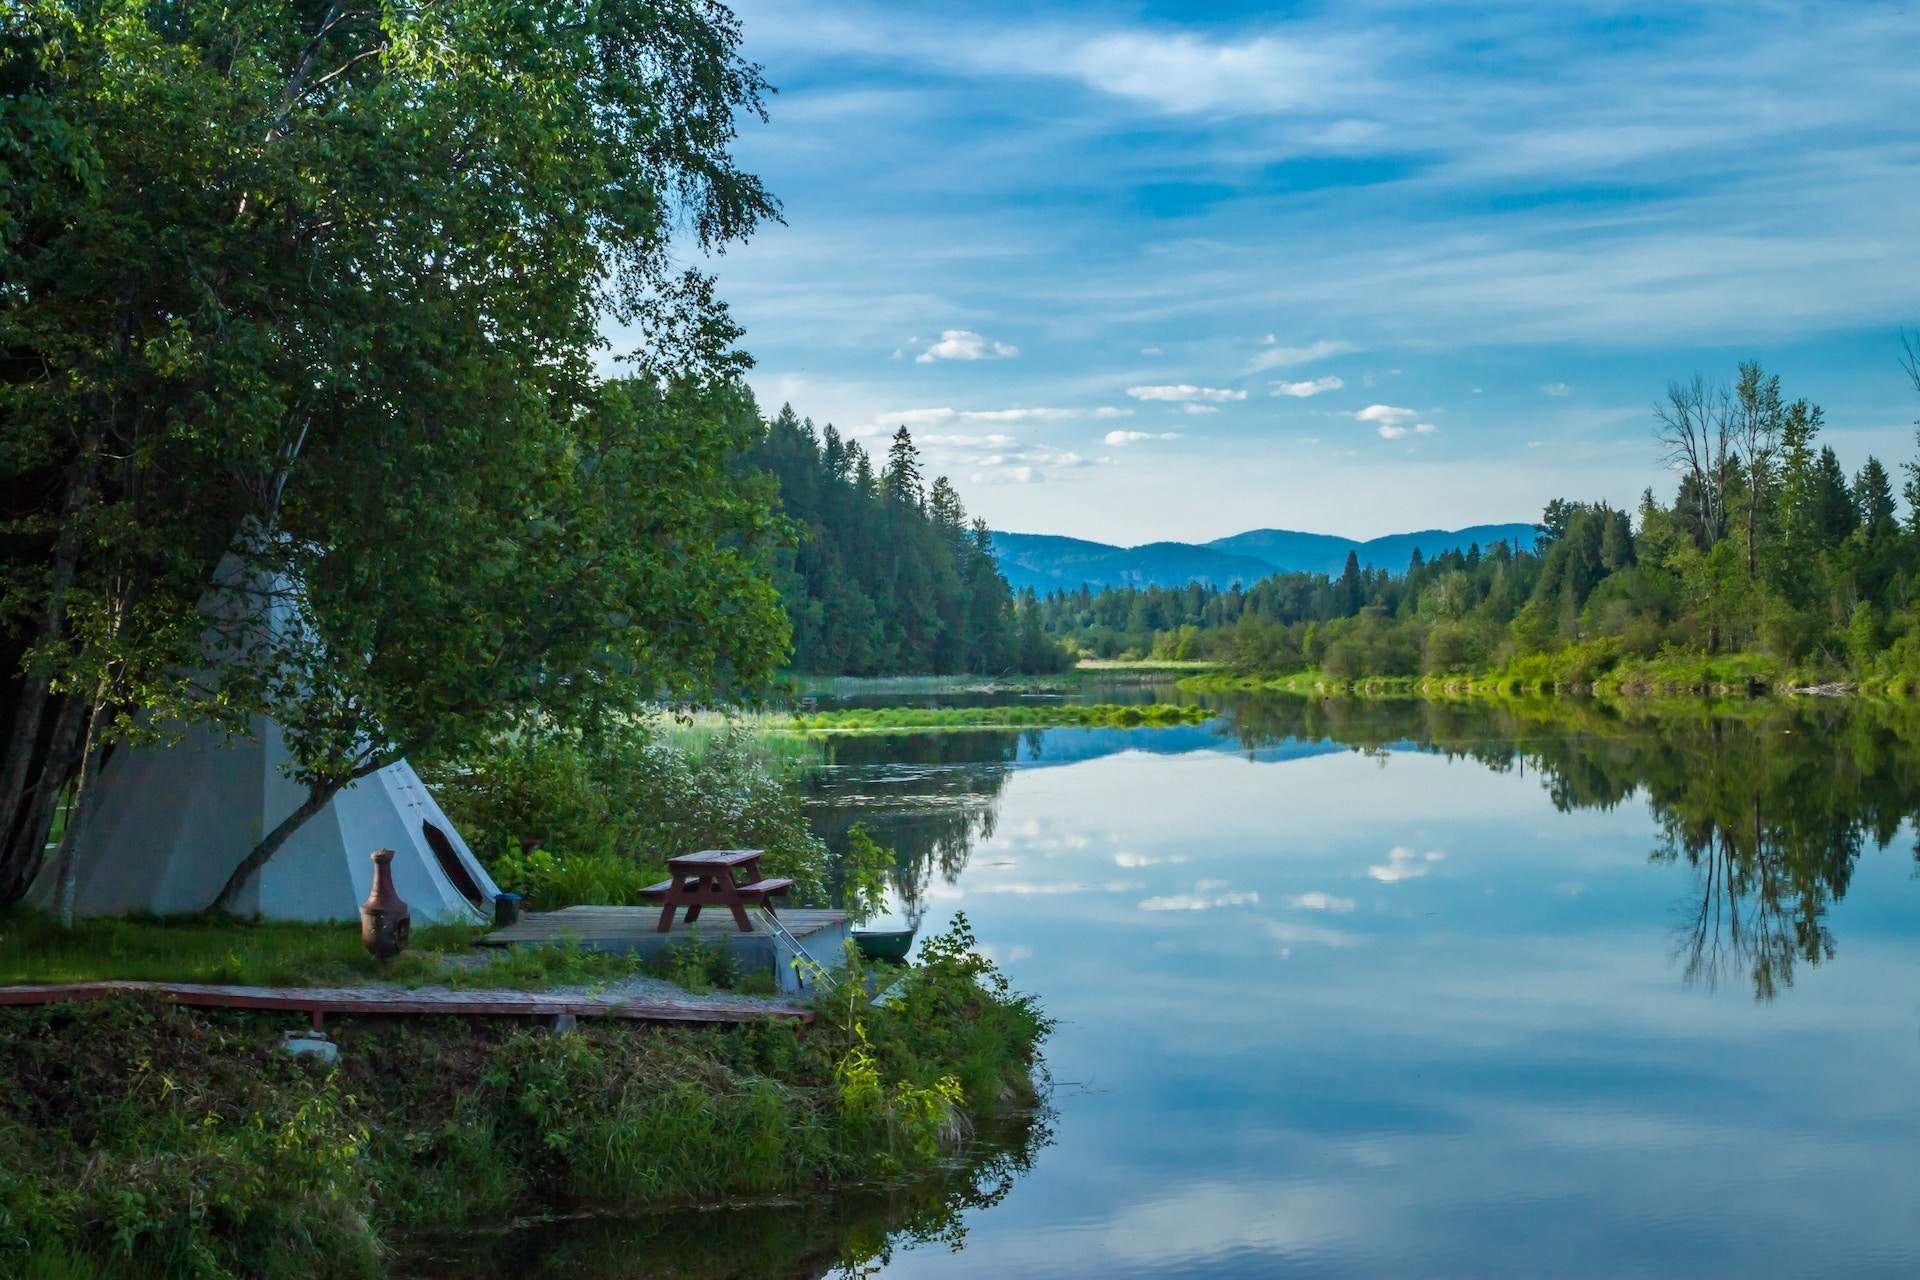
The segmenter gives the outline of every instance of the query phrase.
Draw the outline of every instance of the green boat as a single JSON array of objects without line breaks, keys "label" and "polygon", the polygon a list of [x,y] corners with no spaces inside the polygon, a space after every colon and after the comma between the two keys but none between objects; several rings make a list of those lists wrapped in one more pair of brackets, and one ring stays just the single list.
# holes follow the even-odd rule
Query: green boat
[{"label": "green boat", "polygon": [[916,930],[910,928],[901,930],[856,930],[851,933],[858,948],[867,959],[899,963],[905,961],[913,943]]}]

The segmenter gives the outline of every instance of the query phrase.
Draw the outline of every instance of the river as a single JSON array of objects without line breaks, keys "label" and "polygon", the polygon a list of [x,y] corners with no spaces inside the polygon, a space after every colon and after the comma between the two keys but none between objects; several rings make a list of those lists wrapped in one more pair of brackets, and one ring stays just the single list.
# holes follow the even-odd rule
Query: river
[{"label": "river", "polygon": [[1060,1021],[1046,1052],[1054,1083],[1051,1113],[981,1149],[978,1165],[926,1186],[730,1211],[728,1232],[657,1221],[556,1229],[595,1274],[621,1274],[618,1257],[680,1257],[664,1274],[1100,1277],[1377,1276],[1910,1276],[1920,1272],[1920,891],[1912,816],[1920,812],[1920,714],[1821,702],[1630,715],[1589,703],[1312,702],[1275,696],[1217,699],[1215,719],[1199,727],[976,732],[841,738],[808,783],[810,812],[829,837],[863,819],[905,860],[895,914],[932,932],[963,911],[1001,969]]}]

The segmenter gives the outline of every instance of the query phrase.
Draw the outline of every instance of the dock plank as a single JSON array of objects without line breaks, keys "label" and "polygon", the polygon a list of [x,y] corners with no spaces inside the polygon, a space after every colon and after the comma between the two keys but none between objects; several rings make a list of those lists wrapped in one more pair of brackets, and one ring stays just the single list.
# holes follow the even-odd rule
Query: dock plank
[{"label": "dock plank", "polygon": [[0,986],[0,1006],[33,1005],[104,998],[126,993],[150,993],[190,1006],[306,1012],[317,1020],[324,1015],[556,1016],[561,1014],[671,1023],[746,1023],[770,1018],[810,1023],[815,1015],[810,1009],[689,994],[683,997],[628,997],[611,994],[564,994],[503,990],[402,989],[382,987],[260,987],[119,980],[89,983]]}]

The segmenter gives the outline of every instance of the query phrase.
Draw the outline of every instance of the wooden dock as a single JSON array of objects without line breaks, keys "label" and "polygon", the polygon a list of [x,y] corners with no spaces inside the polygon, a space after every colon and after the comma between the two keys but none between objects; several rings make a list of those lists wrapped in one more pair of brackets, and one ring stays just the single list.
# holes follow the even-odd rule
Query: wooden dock
[{"label": "wooden dock", "polygon": [[793,996],[805,994],[814,980],[793,963],[796,944],[811,962],[808,972],[841,967],[851,930],[845,911],[799,908],[779,910],[777,918],[792,938],[785,941],[766,928],[757,907],[746,912],[754,928],[740,931],[728,913],[707,911],[696,924],[689,925],[681,915],[668,931],[659,931],[660,908],[582,905],[550,912],[528,913],[514,924],[494,930],[479,940],[482,945],[501,946],[569,943],[590,950],[639,954],[651,962],[698,935],[703,945],[728,951],[744,973],[770,973],[778,990]]},{"label": "wooden dock", "polygon": [[392,987],[262,987],[140,981],[107,981],[88,983],[0,987],[0,1006],[35,1005],[145,993],[190,1006],[306,1013],[317,1031],[326,1016],[417,1015],[556,1017],[562,1015],[670,1023],[743,1023],[769,1019],[811,1022],[815,1016],[810,1009],[718,995],[628,997],[615,994],[565,994],[502,990],[407,989]]},{"label": "wooden dock", "polygon": [[[497,929],[480,938],[481,945],[549,944],[569,941],[589,950],[632,950],[636,943],[679,945],[697,934],[706,944],[723,945],[731,938],[771,938],[756,917],[753,931],[740,931],[725,912],[708,913],[693,925],[678,917],[668,932],[658,932],[659,907],[580,906],[548,912],[526,913],[515,924]],[[845,927],[846,913],[835,910],[795,908],[779,910],[777,917],[790,933],[803,941],[813,934]]]}]

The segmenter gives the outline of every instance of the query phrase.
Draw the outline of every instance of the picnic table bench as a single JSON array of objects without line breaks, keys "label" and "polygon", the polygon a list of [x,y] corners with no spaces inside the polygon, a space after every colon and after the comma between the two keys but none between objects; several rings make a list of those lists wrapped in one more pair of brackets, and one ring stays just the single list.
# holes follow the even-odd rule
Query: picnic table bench
[{"label": "picnic table bench", "polygon": [[667,858],[670,878],[641,890],[643,900],[663,903],[657,932],[670,932],[678,908],[685,907],[687,923],[696,921],[703,907],[728,907],[739,930],[750,933],[755,927],[745,911],[746,906],[758,906],[774,915],[773,898],[790,892],[794,882],[787,878],[763,879],[758,866],[763,850],[709,850]]}]

